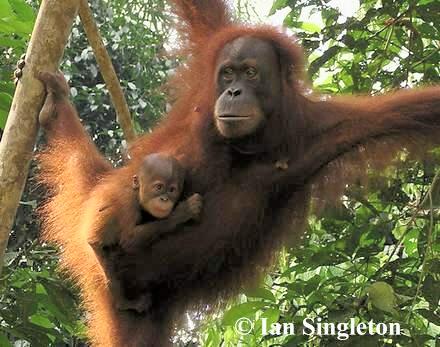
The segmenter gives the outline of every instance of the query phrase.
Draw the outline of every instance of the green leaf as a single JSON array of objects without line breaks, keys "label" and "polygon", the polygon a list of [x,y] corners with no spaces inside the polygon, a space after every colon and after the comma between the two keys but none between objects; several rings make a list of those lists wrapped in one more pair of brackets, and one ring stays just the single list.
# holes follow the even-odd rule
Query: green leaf
[{"label": "green leaf", "polygon": [[335,56],[340,52],[342,48],[339,46],[332,46],[326,51],[318,58],[316,59],[311,63],[308,71],[311,76],[315,74],[319,69],[322,66],[328,61]]},{"label": "green leaf", "polygon": [[292,15],[292,13],[288,15],[285,18],[283,23],[284,25],[285,26],[293,28],[300,28],[302,24],[302,22],[297,20],[299,19],[297,17]]},{"label": "green leaf", "polygon": [[72,315],[74,312],[75,303],[71,293],[67,289],[63,284],[55,281],[43,278],[39,278],[39,279],[45,290],[48,294],[46,297],[48,302],[46,304],[48,309],[60,320],[67,323],[69,320],[73,320],[74,317]]},{"label": "green leaf", "polygon": [[0,129],[4,129],[9,111],[12,102],[12,98],[9,94],[2,92],[0,92]]},{"label": "green leaf", "polygon": [[6,336],[1,333],[0,334],[0,346],[7,347],[12,347],[12,345],[9,341]]},{"label": "green leaf", "polygon": [[269,308],[263,312],[256,323],[256,324],[253,330],[256,335],[261,335],[262,333],[262,320],[265,319],[266,321],[266,326],[270,328],[270,326],[278,321],[280,317],[280,310],[277,308]]},{"label": "green leaf", "polygon": [[428,38],[435,40],[438,40],[439,38],[439,31],[433,26],[426,23],[422,23],[421,25],[417,27],[417,28],[422,35],[423,37]]},{"label": "green leaf", "polygon": [[46,329],[37,325],[31,323],[27,323],[22,325],[14,327],[13,334],[17,333],[17,335],[25,340],[30,342],[32,347],[46,347],[51,345],[51,341],[48,335],[49,331]]},{"label": "green leaf", "polygon": [[9,111],[12,101],[12,96],[6,93],[2,92],[0,92],[0,109],[2,109],[6,111]]},{"label": "green leaf", "polygon": [[7,32],[5,33],[19,34],[23,35],[24,34],[30,34],[32,31],[34,23],[32,22],[22,22],[14,18],[2,18],[4,19],[0,19],[0,31]]},{"label": "green leaf", "polygon": [[0,0],[0,18],[6,18],[14,16],[14,13],[12,8],[8,1],[9,0]]},{"label": "green leaf", "polygon": [[268,15],[270,16],[274,14],[275,14],[276,11],[281,9],[287,6],[287,0],[275,0],[270,10]]},{"label": "green leaf", "polygon": [[[36,17],[35,13],[32,7],[24,1],[22,0],[9,0],[9,2],[17,16],[17,17],[20,21],[27,22],[34,22]],[[4,1],[5,0],[0,0],[0,1]]]},{"label": "green leaf", "polygon": [[317,33],[321,32],[321,27],[318,25],[314,23],[310,22],[303,22],[301,26],[301,30],[302,29],[308,32],[313,33]]},{"label": "green leaf", "polygon": [[5,127],[8,114],[9,113],[1,109],[0,110],[0,129],[4,129]]},{"label": "green leaf", "polygon": [[424,309],[416,310],[418,311],[416,312],[425,318],[430,322],[438,326],[440,326],[440,316],[435,313],[432,311]]},{"label": "green leaf", "polygon": [[254,316],[256,312],[263,308],[265,305],[263,302],[253,301],[252,302],[248,302],[234,306],[225,313],[223,319],[223,325],[230,326],[234,326],[240,318],[250,318]]},{"label": "green leaf", "polygon": [[5,37],[0,37],[0,47],[4,47],[17,48],[21,48],[23,51],[25,46],[25,41],[21,39]]},{"label": "green leaf", "polygon": [[395,310],[396,304],[396,299],[394,291],[392,287],[388,283],[384,282],[377,282],[368,287],[367,292],[369,296],[369,300],[372,304],[372,305],[381,310],[387,312],[394,314],[397,314],[397,311]]},{"label": "green leaf", "polygon": [[208,332],[205,336],[204,342],[203,345],[205,347],[217,347],[221,345],[222,338],[220,332],[216,329],[212,327],[209,330],[208,328]]},{"label": "green leaf", "polygon": [[419,335],[413,336],[413,338],[415,341],[415,346],[430,346],[432,345],[427,343],[427,342],[435,339],[434,338],[434,337],[429,335],[423,334],[425,335]]},{"label": "green leaf", "polygon": [[276,302],[276,299],[272,292],[270,290],[263,288],[257,288],[246,292],[246,296],[251,297],[264,299],[271,302]]},{"label": "green leaf", "polygon": [[54,328],[54,324],[46,317],[45,317],[40,314],[35,314],[30,317],[29,316],[29,321],[37,325],[45,328],[52,329]]}]

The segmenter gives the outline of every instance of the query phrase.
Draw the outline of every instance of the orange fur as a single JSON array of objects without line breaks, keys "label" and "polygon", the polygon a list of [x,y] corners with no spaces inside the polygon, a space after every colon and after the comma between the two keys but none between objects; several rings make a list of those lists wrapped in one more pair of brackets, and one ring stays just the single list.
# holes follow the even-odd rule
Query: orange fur
[{"label": "orange fur", "polygon": [[[271,262],[276,251],[291,234],[301,235],[309,207],[311,194],[320,199],[336,198],[341,190],[311,189],[315,187],[327,188],[331,184],[340,189],[351,179],[364,176],[366,167],[387,163],[391,160],[387,145],[395,151],[415,141],[437,140],[440,124],[440,87],[434,87],[378,97],[334,98],[327,100],[306,98],[302,93],[300,82],[304,73],[302,51],[291,38],[273,28],[242,26],[233,22],[222,0],[171,0],[182,22],[178,27],[182,40],[182,50],[189,58],[170,83],[175,100],[170,114],[152,134],[139,138],[130,149],[132,160],[123,168],[115,169],[100,155],[82,128],[75,111],[63,102],[57,106],[58,117],[48,131],[48,148],[39,156],[42,167],[41,179],[51,190],[51,197],[42,209],[44,239],[60,246],[62,266],[80,287],[89,320],[89,335],[94,346],[137,346],[166,347],[175,321],[187,307],[206,307],[206,303],[229,297],[237,292],[242,286],[254,283]],[[153,292],[155,307],[149,315],[136,315],[114,311],[107,285],[107,278],[88,242],[90,236],[99,237],[105,216],[98,213],[98,201],[112,203],[122,225],[130,225],[132,215],[123,191],[145,155],[154,152],[164,152],[182,160],[190,170],[192,191],[202,193],[205,202],[200,224],[188,226],[152,246],[142,257],[146,272],[152,272],[158,280]],[[243,36],[253,36],[270,42],[279,55],[285,79],[282,83],[282,103],[271,119],[260,142],[265,154],[260,157],[247,156],[242,168],[233,165],[238,156],[217,134],[212,124],[212,112],[215,100],[215,69],[217,56],[226,43]],[[274,162],[284,157],[310,168],[292,182],[266,187],[267,176],[257,174],[254,164]]]}]

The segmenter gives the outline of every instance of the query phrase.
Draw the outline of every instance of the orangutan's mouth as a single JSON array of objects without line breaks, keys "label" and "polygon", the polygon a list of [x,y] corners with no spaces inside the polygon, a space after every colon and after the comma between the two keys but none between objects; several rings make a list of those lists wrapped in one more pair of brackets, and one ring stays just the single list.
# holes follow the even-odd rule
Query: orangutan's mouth
[{"label": "orangutan's mouth", "polygon": [[218,119],[224,121],[228,121],[226,122],[232,121],[230,122],[237,121],[247,120],[251,117],[249,116],[244,116],[228,114],[225,114],[218,116]]}]

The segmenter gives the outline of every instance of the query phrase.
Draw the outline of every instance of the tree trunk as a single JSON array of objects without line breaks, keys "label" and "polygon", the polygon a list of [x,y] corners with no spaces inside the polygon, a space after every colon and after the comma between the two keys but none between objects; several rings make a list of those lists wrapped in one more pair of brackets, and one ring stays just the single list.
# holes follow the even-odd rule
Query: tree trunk
[{"label": "tree trunk", "polygon": [[27,178],[30,163],[38,129],[37,119],[45,96],[43,85],[34,76],[38,71],[55,71],[58,67],[79,6],[79,0],[43,0],[38,15],[26,55],[26,65],[16,90],[0,145],[0,274],[2,268],[5,250],[21,195]]}]

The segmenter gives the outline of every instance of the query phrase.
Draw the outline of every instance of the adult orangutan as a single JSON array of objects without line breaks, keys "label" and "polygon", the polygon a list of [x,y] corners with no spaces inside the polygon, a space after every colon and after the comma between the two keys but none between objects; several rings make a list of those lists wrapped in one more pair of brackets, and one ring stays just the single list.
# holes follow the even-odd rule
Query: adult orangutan
[{"label": "adult orangutan", "polygon": [[[308,212],[312,186],[345,185],[349,179],[364,174],[364,166],[388,163],[397,149],[426,144],[440,136],[440,87],[398,92],[376,97],[337,97],[326,99],[306,97],[301,89],[303,58],[301,48],[285,34],[266,26],[250,27],[233,22],[223,0],[170,0],[182,24],[178,28],[187,62],[179,68],[173,82],[175,102],[169,115],[154,132],[137,140],[131,148],[131,162],[119,169],[113,169],[99,153],[82,127],[62,88],[63,80],[51,73],[43,77],[48,93],[43,115],[49,110],[50,117],[42,117],[48,140],[48,148],[40,157],[43,180],[51,190],[52,196],[43,209],[45,239],[62,246],[61,262],[81,289],[86,308],[89,312],[89,335],[94,346],[168,346],[173,325],[186,308],[202,305],[235,294],[240,287],[257,281],[262,269],[266,268],[285,239],[293,234],[300,235]],[[199,223],[186,224],[144,248],[144,252],[139,252],[137,261],[146,267],[136,277],[148,276],[151,305],[142,313],[115,310],[99,257],[88,243],[89,238],[100,233],[107,222],[92,199],[103,192],[124,202],[123,195],[147,154],[158,152],[177,158],[189,172],[184,194],[201,193],[204,203]],[[120,225],[122,234],[133,222],[126,218],[132,212],[127,202],[116,213],[126,222]],[[338,197],[324,188],[313,192],[317,198],[326,200]]]}]

